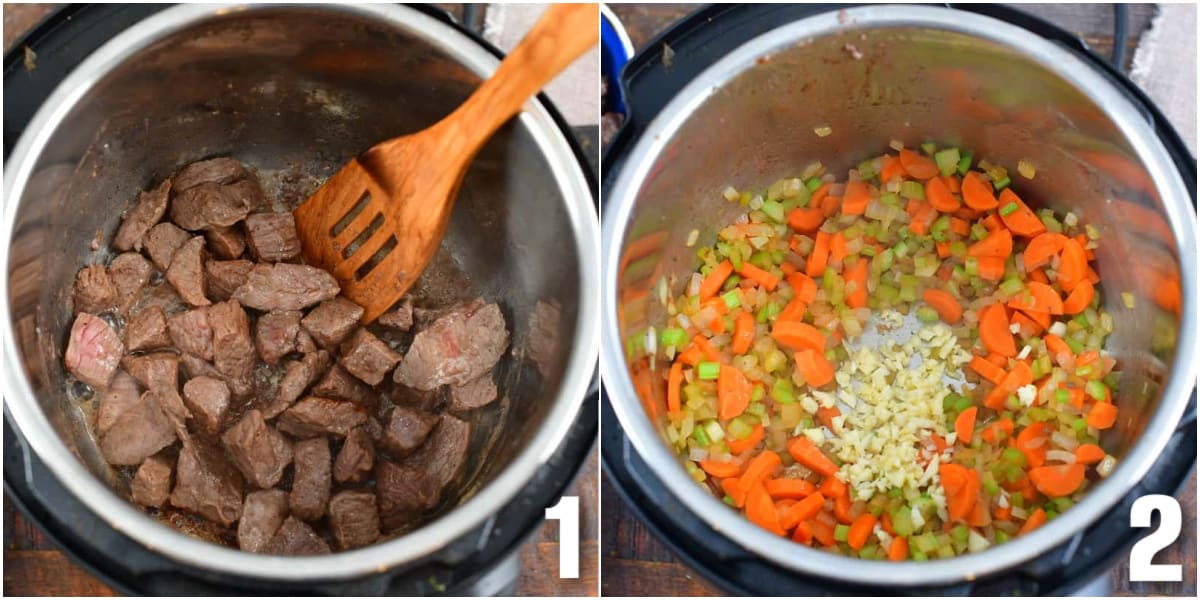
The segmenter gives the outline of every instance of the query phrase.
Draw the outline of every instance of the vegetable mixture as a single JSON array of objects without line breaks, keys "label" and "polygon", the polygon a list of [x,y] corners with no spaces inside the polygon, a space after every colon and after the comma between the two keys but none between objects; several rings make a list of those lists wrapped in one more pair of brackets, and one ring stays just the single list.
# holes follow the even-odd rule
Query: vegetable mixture
[{"label": "vegetable mixture", "polygon": [[[696,250],[702,267],[682,284],[686,293],[671,299],[665,279],[657,291],[670,316],[665,327],[630,339],[629,352],[647,371],[666,374],[665,438],[679,453],[691,475],[759,526],[802,544],[869,559],[924,560],[976,552],[1034,530],[1071,507],[1117,461],[1099,445],[1099,432],[1114,426],[1118,411],[1111,398],[1118,374],[1103,347],[1114,320],[1100,308],[1099,276],[1091,266],[1100,233],[1073,215],[1033,209],[1020,199],[1007,170],[952,147],[909,149],[894,141],[889,153],[863,161],[840,182],[818,162],[758,193],[726,188],[724,198],[747,209],[713,244]],[[1016,175],[1032,180],[1037,169],[1023,159]]]}]

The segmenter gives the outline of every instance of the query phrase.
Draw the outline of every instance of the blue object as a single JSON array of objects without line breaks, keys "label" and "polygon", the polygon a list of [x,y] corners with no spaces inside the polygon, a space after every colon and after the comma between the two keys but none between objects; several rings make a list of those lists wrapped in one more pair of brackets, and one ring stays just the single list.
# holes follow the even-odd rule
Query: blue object
[{"label": "blue object", "polygon": [[607,80],[607,105],[602,107],[603,112],[616,112],[626,115],[626,109],[620,84],[620,76],[621,72],[633,53],[633,49],[621,22],[605,5],[601,4],[601,68],[602,74]]}]

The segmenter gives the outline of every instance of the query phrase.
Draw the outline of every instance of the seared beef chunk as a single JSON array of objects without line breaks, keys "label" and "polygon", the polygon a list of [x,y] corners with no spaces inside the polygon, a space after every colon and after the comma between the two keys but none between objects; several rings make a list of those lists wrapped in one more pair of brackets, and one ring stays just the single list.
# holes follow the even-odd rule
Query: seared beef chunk
[{"label": "seared beef chunk", "polygon": [[315,521],[324,516],[330,493],[331,481],[331,455],[327,438],[319,437],[311,439],[299,441],[294,445],[294,457],[295,467],[292,488],[289,499],[290,512],[295,517],[309,521]]},{"label": "seared beef chunk", "polygon": [[394,404],[406,406],[428,412],[438,411],[444,403],[444,395],[441,388],[430,390],[418,390],[397,384],[390,399]]},{"label": "seared beef chunk", "polygon": [[357,327],[359,319],[363,316],[364,309],[351,301],[339,296],[323,302],[309,312],[302,320],[303,327],[321,347],[332,349],[340,343]]},{"label": "seared beef chunk", "polygon": [[395,372],[395,381],[407,386],[429,391],[444,384],[463,385],[477,379],[492,369],[508,345],[509,334],[499,307],[494,303],[481,306],[471,303],[443,315],[427,328],[417,333],[407,354]]},{"label": "seared beef chunk", "polygon": [[113,280],[108,271],[103,265],[90,265],[80,270],[76,278],[73,303],[75,312],[102,313],[116,306],[118,301],[118,291]]},{"label": "seared beef chunk", "polygon": [[200,376],[188,380],[183,387],[183,400],[193,416],[195,425],[201,430],[210,435],[214,436],[220,433],[224,419],[230,404],[230,391],[228,387],[223,381],[210,377]]},{"label": "seared beef chunk", "polygon": [[422,468],[380,460],[375,469],[376,489],[379,511],[386,516],[407,514],[430,509],[438,504],[440,498],[441,488],[438,478],[429,474]]},{"label": "seared beef chunk", "polygon": [[253,373],[255,353],[247,315],[240,304],[234,299],[213,305],[209,311],[209,323],[213,333],[214,364],[219,371],[232,381],[249,381]]},{"label": "seared beef chunk", "polygon": [[413,326],[413,307],[412,300],[406,296],[401,301],[396,308],[380,316],[376,321],[382,325],[403,331],[408,331]]},{"label": "seared beef chunk", "polygon": [[221,185],[229,184],[247,178],[249,174],[245,167],[235,159],[227,157],[220,157],[192,163],[182,168],[171,180],[176,193],[182,192],[202,184],[209,183]]},{"label": "seared beef chunk", "polygon": [[144,388],[152,390],[161,389],[178,390],[178,355],[168,351],[161,351],[142,355],[125,357],[122,362],[124,369],[130,373]]},{"label": "seared beef chunk", "polygon": [[255,200],[246,189],[239,188],[237,184],[225,186],[213,183],[204,183],[178,193],[173,199],[170,210],[171,220],[181,227],[190,231],[196,231],[231,226],[244,219],[253,207]]},{"label": "seared beef chunk", "polygon": [[203,272],[204,252],[204,239],[201,235],[192,238],[176,251],[166,272],[166,278],[175,288],[182,299],[192,306],[202,306],[212,304],[206,296],[206,283]]},{"label": "seared beef chunk", "polygon": [[145,249],[154,263],[161,271],[166,272],[171,264],[174,255],[192,236],[187,232],[171,223],[163,222],[153,227],[146,236],[144,244]]},{"label": "seared beef chunk", "polygon": [[397,405],[392,411],[387,425],[384,430],[381,444],[386,451],[398,457],[407,456],[423,444],[439,420],[437,415],[423,412]]},{"label": "seared beef chunk", "polygon": [[176,430],[171,420],[165,412],[155,392],[151,391],[143,394],[136,402],[121,413],[100,441],[100,449],[106,460],[113,465],[140,465],[142,461],[176,441]]},{"label": "seared beef chunk", "polygon": [[238,523],[237,532],[238,545],[241,550],[251,552],[263,552],[288,515],[288,493],[282,490],[272,489],[252,492],[246,495],[241,517]]},{"label": "seared beef chunk", "polygon": [[469,423],[447,414],[443,415],[425,443],[412,455],[405,460],[405,464],[420,467],[436,478],[441,486],[445,487],[459,475],[463,467],[470,438],[471,427]]},{"label": "seared beef chunk", "polygon": [[187,353],[180,354],[180,363],[182,372],[185,378],[189,379],[202,376],[225,380],[224,376],[218,372],[212,364],[199,358]]},{"label": "seared beef chunk", "polygon": [[92,314],[82,312],[77,314],[70,333],[68,345],[64,357],[65,367],[71,374],[84,383],[98,389],[107,386],[124,354],[125,348],[120,338],[108,323]]},{"label": "seared beef chunk", "polygon": [[326,373],[313,389],[312,394],[316,396],[351,401],[372,408],[377,404],[375,393],[372,389],[350,374],[340,366],[335,364]]},{"label": "seared beef chunk", "polygon": [[159,222],[165,212],[171,187],[171,180],[164,180],[156,189],[141,192],[136,205],[122,216],[122,222],[114,237],[113,246],[119,251],[141,250],[143,237],[150,228]]},{"label": "seared beef chunk", "polygon": [[220,259],[237,259],[245,252],[246,243],[245,238],[239,229],[235,227],[217,227],[205,232],[207,247],[214,256]]},{"label": "seared beef chunk", "polygon": [[272,419],[290,407],[312,384],[321,371],[328,367],[329,361],[328,353],[321,351],[304,355],[300,360],[289,361],[281,378],[275,398],[263,411],[264,417],[268,419]]},{"label": "seared beef chunk", "polygon": [[275,310],[261,316],[257,319],[255,334],[255,344],[259,355],[267,364],[276,365],[282,357],[296,350],[296,338],[299,331],[302,314],[298,311],[282,310]]},{"label": "seared beef chunk", "polygon": [[97,415],[97,432],[102,436],[106,434],[112,425],[123,412],[138,401],[140,394],[137,383],[130,375],[123,371],[118,371],[111,380],[108,387],[100,397],[100,403]]},{"label": "seared beef chunk", "polygon": [[199,307],[174,314],[168,318],[167,323],[168,332],[172,342],[179,350],[207,361],[213,360],[212,330],[209,321],[209,307]]},{"label": "seared beef chunk", "polygon": [[278,423],[281,430],[297,437],[304,438],[330,434],[340,437],[346,436],[350,430],[365,423],[368,415],[363,407],[352,402],[310,396],[301,400],[283,412],[279,417]]},{"label": "seared beef chunk", "polygon": [[380,536],[380,521],[376,503],[376,495],[369,492],[347,490],[334,495],[329,502],[329,521],[336,547],[341,550],[346,550],[365,546],[375,542]]},{"label": "seared beef chunk", "polygon": [[561,320],[561,310],[556,303],[537,301],[529,319],[529,328],[527,336],[527,342],[528,352],[542,376],[546,378],[552,371],[553,367],[561,361],[558,339],[559,333],[562,327]]},{"label": "seared beef chunk", "polygon": [[109,273],[112,278],[118,294],[117,302],[122,313],[126,313],[133,307],[153,272],[153,266],[141,255],[135,252],[127,252],[119,255],[113,259],[109,266]]},{"label": "seared beef chunk", "polygon": [[228,300],[238,288],[245,283],[254,263],[248,260],[230,260],[226,261],[206,261],[205,266],[205,273],[207,277],[209,288],[209,293],[212,299],[219,301]]},{"label": "seared beef chunk", "polygon": [[193,418],[177,390],[172,388],[159,388],[155,391],[155,397],[172,423],[179,439],[187,439],[190,435],[187,428],[187,422]]},{"label": "seared beef chunk", "polygon": [[246,219],[247,243],[252,253],[259,261],[274,262],[286,261],[299,257],[301,248],[294,219],[291,213],[280,213],[271,212],[251,214]]},{"label": "seared beef chunk", "polygon": [[359,329],[349,339],[342,343],[341,350],[340,364],[350,373],[361,380],[371,385],[377,385],[381,383],[387,374],[401,359],[401,355],[394,351],[384,342],[365,329]]},{"label": "seared beef chunk", "polygon": [[233,297],[244,306],[265,311],[277,309],[286,310],[300,310],[337,295],[340,289],[335,279],[328,273],[316,267],[286,263],[256,264],[250,272],[245,283],[234,292]]},{"label": "seared beef chunk", "polygon": [[191,512],[228,528],[241,517],[243,481],[239,470],[228,462],[220,450],[199,440],[185,441],[177,462],[176,484],[169,501],[174,506]]},{"label": "seared beef chunk", "polygon": [[152,305],[127,318],[124,342],[128,351],[152,350],[169,346],[172,342],[167,331],[167,322],[165,314],[162,308],[156,305]]},{"label": "seared beef chunk", "polygon": [[327,543],[307,524],[290,515],[279,528],[275,535],[261,551],[266,554],[291,555],[313,555],[330,553],[330,549]]},{"label": "seared beef chunk", "polygon": [[308,333],[303,328],[297,332],[296,341],[296,351],[303,353],[308,353],[315,352],[317,349],[316,343]]},{"label": "seared beef chunk", "polygon": [[367,477],[373,468],[375,457],[374,445],[369,433],[362,426],[352,430],[347,436],[344,443],[335,460],[333,471],[334,480],[340,483],[362,483]]},{"label": "seared beef chunk", "polygon": [[171,477],[174,464],[160,453],[149,457],[143,461],[130,485],[132,501],[143,506],[161,508],[169,497],[171,489]]},{"label": "seared beef chunk", "polygon": [[267,424],[257,409],[248,410],[239,422],[228,429],[222,436],[223,443],[234,464],[239,468],[248,482],[262,489],[272,488],[281,479],[285,468],[293,460],[293,452],[291,444],[286,437]]},{"label": "seared beef chunk", "polygon": [[479,379],[462,386],[452,387],[450,391],[450,410],[457,412],[472,410],[489,404],[497,398],[498,392],[491,373],[487,373]]}]

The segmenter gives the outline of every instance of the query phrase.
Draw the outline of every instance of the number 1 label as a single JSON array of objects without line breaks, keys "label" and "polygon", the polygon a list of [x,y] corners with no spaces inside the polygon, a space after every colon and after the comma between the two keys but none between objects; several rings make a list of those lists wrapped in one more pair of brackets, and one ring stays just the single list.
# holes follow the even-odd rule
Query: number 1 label
[{"label": "number 1 label", "polygon": [[559,521],[559,544],[560,554],[559,567],[560,579],[579,579],[579,498],[575,496],[563,496],[555,506],[545,509],[545,519]]},{"label": "number 1 label", "polygon": [[1159,528],[1135,544],[1130,551],[1129,577],[1131,581],[1182,582],[1182,566],[1177,564],[1153,564],[1153,557],[1164,548],[1177,540],[1181,530],[1181,510],[1178,501],[1174,497],[1163,495],[1147,495],[1137,499],[1130,510],[1131,526],[1141,528],[1150,527],[1152,513],[1156,511],[1160,514],[1160,524]]}]

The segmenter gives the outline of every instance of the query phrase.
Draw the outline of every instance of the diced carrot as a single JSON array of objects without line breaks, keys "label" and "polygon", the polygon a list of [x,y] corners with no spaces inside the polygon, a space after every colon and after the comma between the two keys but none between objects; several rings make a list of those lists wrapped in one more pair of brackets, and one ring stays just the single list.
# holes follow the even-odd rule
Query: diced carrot
[{"label": "diced carrot", "polygon": [[984,405],[995,410],[1003,410],[1008,396],[1016,393],[1019,388],[1032,382],[1032,370],[1025,361],[1014,361],[1013,365],[1004,378],[994,389],[985,396]]},{"label": "diced carrot", "polygon": [[1015,341],[1009,327],[1009,321],[1006,310],[1003,304],[998,302],[983,308],[979,317],[979,330],[982,343],[989,351],[998,353],[1007,357],[1015,357],[1017,353]]},{"label": "diced carrot", "polygon": [[776,323],[794,321],[798,322],[802,320],[808,305],[798,297],[794,297],[776,317]]},{"label": "diced carrot", "polygon": [[777,478],[767,480],[764,485],[769,495],[775,499],[787,499],[800,500],[816,492],[816,487],[811,482],[800,479],[793,479]]},{"label": "diced carrot", "polygon": [[781,525],[786,528],[793,526],[801,522],[808,521],[817,515],[821,511],[827,499],[818,491],[810,494],[799,501],[791,507],[783,519]]},{"label": "diced carrot", "polygon": [[987,425],[984,429],[982,436],[987,443],[992,444],[996,444],[1002,440],[1001,433],[1006,437],[1011,436],[1015,426],[1010,418],[1003,418]]},{"label": "diced carrot", "polygon": [[1087,247],[1089,241],[1086,235],[1082,233],[1075,235],[1075,241],[1084,249],[1086,258],[1089,262],[1095,260],[1095,252]]},{"label": "diced carrot", "polygon": [[[1047,231],[1045,226],[1032,210],[1013,192],[1011,186],[1001,191],[998,201],[1001,209],[1001,217],[1005,225],[1016,234],[1028,238],[1033,238]],[[1016,210],[1006,212],[1005,208],[1015,204]]]},{"label": "diced carrot", "polygon": [[806,545],[810,545],[813,540],[813,532],[807,521],[802,521],[796,524],[792,536],[792,540],[798,543]]},{"label": "diced carrot", "polygon": [[989,257],[1003,259],[1007,258],[1012,252],[1013,244],[1011,233],[1006,229],[1001,228],[992,231],[983,239],[975,243],[968,247],[968,256],[983,257]]},{"label": "diced carrot", "polygon": [[980,221],[989,232],[1005,228],[1003,222],[996,213],[990,213]]},{"label": "diced carrot", "polygon": [[1052,318],[1049,312],[1023,310],[1020,312],[1022,312],[1041,328],[1044,329],[1048,329],[1052,324]]},{"label": "diced carrot", "polygon": [[756,424],[749,435],[745,438],[741,439],[727,439],[726,442],[732,454],[740,454],[747,450],[754,448],[765,437],[765,428],[760,424]]},{"label": "diced carrot", "polygon": [[815,300],[816,294],[818,288],[816,282],[812,278],[802,272],[797,272],[787,277],[787,281],[794,291],[795,297],[800,299],[807,304],[811,304]]},{"label": "diced carrot", "polygon": [[1057,280],[1064,290],[1070,292],[1085,278],[1088,266],[1084,249],[1074,239],[1069,239],[1064,242],[1060,258]]},{"label": "diced carrot", "polygon": [[830,242],[830,259],[836,263],[840,263],[848,254],[847,241],[841,230],[831,235]]},{"label": "diced carrot", "polygon": [[816,232],[825,221],[825,216],[819,207],[810,206],[803,208],[795,208],[788,213],[788,223],[791,228],[801,233],[810,234]]},{"label": "diced carrot", "polygon": [[1074,315],[1081,313],[1089,307],[1094,297],[1094,285],[1090,280],[1084,279],[1077,284],[1062,303],[1062,309],[1065,314]]},{"label": "diced carrot", "polygon": [[921,202],[917,204],[916,214],[914,214],[910,223],[910,231],[920,236],[928,235],[932,224],[936,219],[938,215],[937,210],[927,203]]},{"label": "diced carrot", "polygon": [[987,211],[998,207],[998,202],[994,195],[991,182],[978,172],[970,171],[964,177],[962,183],[962,193],[965,204],[972,209],[979,211]]},{"label": "diced carrot", "polygon": [[1118,409],[1114,404],[1107,402],[1097,402],[1088,414],[1086,421],[1089,426],[1102,430],[1112,427],[1115,423],[1118,413]]},{"label": "diced carrot", "polygon": [[915,179],[926,180],[936,177],[939,173],[937,165],[931,158],[921,155],[914,151],[905,148],[900,150],[899,155],[900,163],[909,176]]},{"label": "diced carrot", "polygon": [[906,174],[902,165],[897,157],[885,154],[881,160],[880,181],[886,183],[896,179],[900,179],[904,178]]},{"label": "diced carrot", "polygon": [[[877,522],[877,518],[868,511],[858,517],[851,525],[847,535],[847,542],[850,547],[855,550],[860,550],[864,547],[874,528]],[[936,178],[930,181],[936,181]]]},{"label": "diced carrot", "polygon": [[961,182],[957,175],[942,176],[941,179],[949,191],[956,194],[961,192]]},{"label": "diced carrot", "polygon": [[995,384],[999,384],[1003,379],[1006,374],[1002,368],[994,364],[979,356],[974,356],[967,365],[985,379]]},{"label": "diced carrot", "polygon": [[739,481],[739,477],[731,477],[722,479],[721,484],[722,489],[731,499],[736,507],[741,508],[745,506],[747,494],[739,489],[738,485]]},{"label": "diced carrot", "polygon": [[895,536],[896,534],[891,520],[890,513],[885,510],[880,516],[880,525],[882,529],[890,535]]},{"label": "diced carrot", "polygon": [[670,369],[668,378],[667,401],[668,411],[674,413],[681,410],[680,394],[680,390],[683,380],[683,375],[682,371],[683,363],[679,362],[675,362]]},{"label": "diced carrot", "polygon": [[1083,444],[1076,448],[1075,453],[1077,463],[1088,465],[1098,463],[1105,457],[1106,453],[1102,448],[1095,444]]},{"label": "diced carrot", "polygon": [[713,269],[708,276],[703,279],[700,288],[700,297],[701,301],[707,300],[715,295],[721,289],[726,279],[733,273],[733,264],[728,260],[724,260]]},{"label": "diced carrot", "polygon": [[1049,284],[1050,280],[1042,268],[1038,268],[1028,272],[1028,280],[1035,281],[1041,283]]},{"label": "diced carrot", "polygon": [[909,554],[908,539],[904,537],[894,537],[888,549],[888,560],[897,562],[906,560]]},{"label": "diced carrot", "polygon": [[815,327],[806,323],[795,321],[781,322],[777,321],[772,328],[771,335],[779,344],[794,351],[799,351],[807,349],[813,349],[823,353],[826,348],[826,337]]},{"label": "diced carrot", "polygon": [[988,361],[1002,368],[1006,368],[1008,364],[1008,358],[998,353],[994,352],[989,352],[986,358]]},{"label": "diced carrot", "polygon": [[859,258],[854,265],[845,272],[845,297],[846,305],[850,308],[866,308],[868,300],[867,282],[869,271],[869,260],[865,258]]},{"label": "diced carrot", "polygon": [[792,438],[787,444],[787,449],[792,458],[806,467],[826,477],[832,477],[837,473],[838,467],[817,447],[806,437],[802,435]]},{"label": "diced carrot", "polygon": [[823,275],[828,261],[829,255],[830,235],[823,231],[818,231],[816,235],[815,242],[812,251],[807,259],[805,273],[811,277],[818,277]]},{"label": "diced carrot", "polygon": [[755,321],[753,315],[744,310],[739,312],[735,319],[735,324],[731,346],[732,351],[736,354],[741,355],[746,353],[750,348],[753,342],[755,334]]},{"label": "diced carrot", "polygon": [[950,228],[951,232],[964,237],[969,235],[970,229],[970,225],[968,221],[962,218],[956,216],[950,218]]},{"label": "diced carrot", "polygon": [[1031,281],[1026,283],[1026,289],[1018,293],[1009,300],[1008,304],[1010,308],[1021,310],[1028,313],[1037,312],[1048,313],[1052,315],[1062,315],[1064,310],[1063,302],[1058,293],[1047,284]]},{"label": "diced carrot", "polygon": [[750,398],[751,386],[742,372],[732,366],[721,364],[718,379],[718,416],[722,421],[734,418],[742,414],[749,404]]},{"label": "diced carrot", "polygon": [[1035,530],[1045,523],[1048,518],[1044,509],[1039,507],[1032,513],[1029,516],[1019,531],[1019,535],[1024,535]]},{"label": "diced carrot", "polygon": [[[973,506],[972,510],[967,519],[967,524],[972,527],[979,528],[986,527],[991,524],[992,520],[986,503],[976,500]],[[972,479],[978,480],[979,476],[977,471],[970,471],[974,474]],[[977,489],[979,484],[976,482]]]},{"label": "diced carrot", "polygon": [[710,475],[720,478],[728,478],[737,477],[741,472],[741,466],[735,463],[729,462],[716,461],[709,459],[699,461],[700,468]]},{"label": "diced carrot", "polygon": [[820,352],[810,348],[795,353],[794,358],[797,368],[809,386],[814,387],[820,387],[829,383],[834,379],[835,371],[834,365]]},{"label": "diced carrot", "polygon": [[743,491],[748,492],[755,486],[770,478],[772,474],[781,464],[781,459],[778,454],[770,450],[765,450],[751,459],[745,470],[741,475],[738,487]]},{"label": "diced carrot", "polygon": [[849,494],[846,493],[834,498],[834,515],[838,522],[848,525],[853,521],[851,514],[852,501]]},{"label": "diced carrot", "polygon": [[846,182],[844,190],[842,204],[842,213],[846,215],[860,215],[864,214],[867,207],[871,200],[872,196],[871,186],[865,182],[859,181],[854,182]]},{"label": "diced carrot", "polygon": [[962,306],[956,298],[949,293],[942,290],[934,289],[926,289],[922,295],[922,299],[937,312],[941,319],[947,323],[953,325],[958,323],[961,319],[963,311]]},{"label": "diced carrot", "polygon": [[1043,339],[1050,355],[1060,367],[1065,361],[1061,358],[1074,358],[1074,354],[1070,347],[1059,336],[1052,334],[1047,334]]},{"label": "diced carrot", "polygon": [[778,535],[785,535],[785,531],[779,522],[775,504],[765,490],[761,483],[757,483],[754,487],[747,492],[746,503],[746,515],[748,519],[763,528]]},{"label": "diced carrot", "polygon": [[743,278],[749,279],[757,283],[763,287],[768,291],[774,291],[780,280],[777,276],[754,265],[745,260],[738,272]]},{"label": "diced carrot", "polygon": [[832,185],[828,182],[823,182],[816,191],[813,192],[810,198],[809,205],[811,207],[817,207],[819,208],[824,199],[828,196]]},{"label": "diced carrot", "polygon": [[997,507],[994,513],[995,519],[1001,521],[1010,521],[1012,516],[1011,506],[1004,507]]},{"label": "diced carrot", "polygon": [[1036,468],[1044,464],[1047,451],[1050,444],[1049,437],[1052,431],[1045,422],[1035,422],[1025,427],[1017,436],[1015,446],[1024,453],[1030,466]]},{"label": "diced carrot", "polygon": [[815,540],[822,545],[826,547],[832,547],[837,545],[834,530],[835,524],[829,524],[817,519],[808,521],[810,526]]},{"label": "diced carrot", "polygon": [[1026,270],[1030,271],[1049,264],[1052,257],[1059,254],[1067,238],[1062,233],[1045,232],[1030,240],[1024,251],[1023,260]]},{"label": "diced carrot", "polygon": [[826,218],[836,215],[839,209],[842,198],[831,195],[828,195],[820,201],[820,205],[822,212]]},{"label": "diced carrot", "polygon": [[950,242],[935,242],[935,247],[937,254],[939,258],[946,258],[951,255]]},{"label": "diced carrot", "polygon": [[991,257],[976,257],[978,273],[981,278],[988,281],[998,281],[1003,277],[1005,269],[1005,260],[1001,258]]},{"label": "diced carrot", "polygon": [[694,367],[698,365],[705,357],[703,352],[698,345],[693,344],[688,346],[685,350],[678,355],[677,361]]},{"label": "diced carrot", "polygon": [[818,490],[827,498],[837,498],[847,494],[848,490],[848,486],[835,475],[824,478]]},{"label": "diced carrot", "polygon": [[960,202],[952,193],[943,180],[937,177],[934,177],[927,180],[925,184],[925,193],[926,199],[933,208],[944,213],[952,213],[960,207]]},{"label": "diced carrot", "polygon": [[1083,483],[1086,469],[1084,465],[1077,463],[1072,463],[1032,468],[1029,472],[1029,478],[1040,492],[1049,497],[1061,497],[1068,496],[1076,491]]},{"label": "diced carrot", "polygon": [[955,430],[958,440],[967,446],[971,443],[975,428],[975,423],[979,407],[971,406],[960,413],[955,421]]},{"label": "diced carrot", "polygon": [[789,262],[785,261],[779,265],[781,270],[784,274],[785,279],[793,274],[797,271],[796,267]]},{"label": "diced carrot", "polygon": [[978,493],[977,486],[971,485],[970,470],[958,464],[952,463],[944,463],[939,466],[939,473],[946,495],[947,509],[951,520],[965,520],[973,509]]},{"label": "diced carrot", "polygon": [[836,405],[828,407],[819,407],[816,414],[817,420],[824,426],[832,431],[834,429],[832,419],[841,415],[840,411]]},{"label": "diced carrot", "polygon": [[1011,322],[1018,325],[1020,329],[1019,333],[1024,340],[1038,335],[1044,328],[1038,323],[1032,319],[1026,314],[1020,311],[1013,311]]}]

